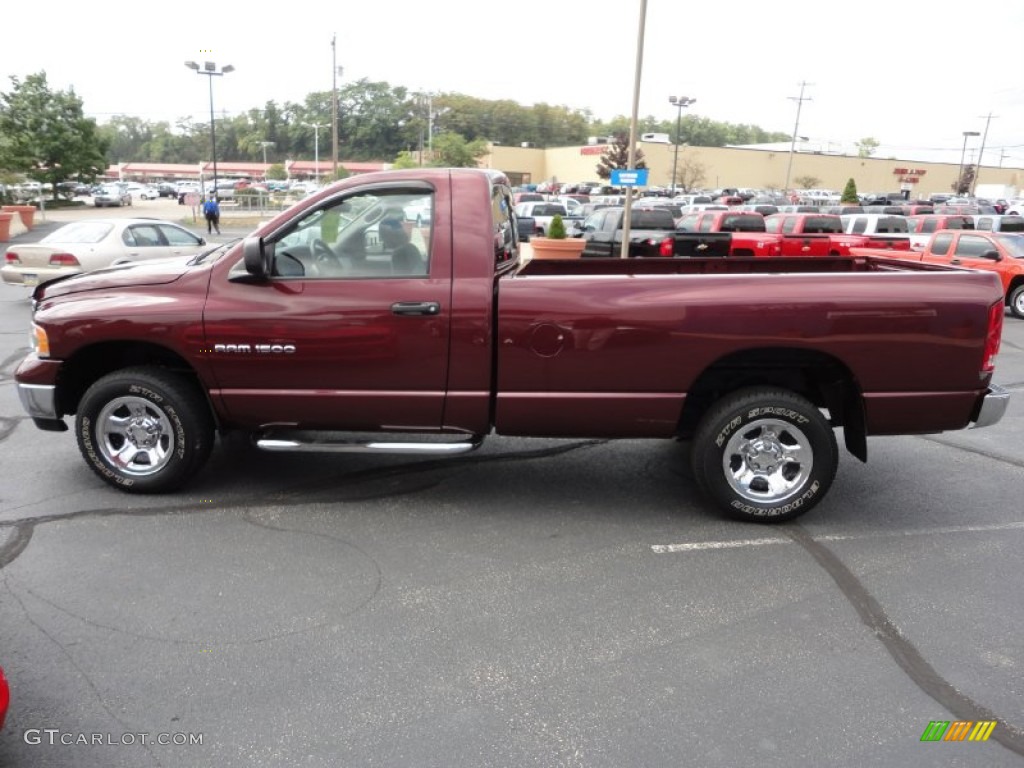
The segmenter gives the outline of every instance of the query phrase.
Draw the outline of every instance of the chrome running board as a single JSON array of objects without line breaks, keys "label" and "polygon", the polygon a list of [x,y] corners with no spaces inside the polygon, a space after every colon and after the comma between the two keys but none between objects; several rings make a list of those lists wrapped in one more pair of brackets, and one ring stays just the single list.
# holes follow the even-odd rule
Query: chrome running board
[{"label": "chrome running board", "polygon": [[305,433],[301,436],[276,435],[272,431],[254,437],[255,446],[263,450],[278,452],[330,452],[353,453],[409,454],[420,455],[456,455],[474,451],[482,445],[484,439],[483,435],[476,435],[467,440],[451,442],[422,442],[413,440],[393,441],[378,439],[336,439],[319,436],[315,433]]}]

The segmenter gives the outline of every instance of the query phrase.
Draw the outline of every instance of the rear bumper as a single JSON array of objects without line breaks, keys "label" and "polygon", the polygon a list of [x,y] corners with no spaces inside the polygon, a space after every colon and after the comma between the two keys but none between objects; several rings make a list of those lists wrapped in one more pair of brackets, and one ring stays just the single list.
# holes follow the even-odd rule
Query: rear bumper
[{"label": "rear bumper", "polygon": [[970,428],[979,428],[989,426],[998,422],[1004,415],[1010,400],[1010,391],[991,383],[986,394],[982,398],[977,417],[970,426]]}]

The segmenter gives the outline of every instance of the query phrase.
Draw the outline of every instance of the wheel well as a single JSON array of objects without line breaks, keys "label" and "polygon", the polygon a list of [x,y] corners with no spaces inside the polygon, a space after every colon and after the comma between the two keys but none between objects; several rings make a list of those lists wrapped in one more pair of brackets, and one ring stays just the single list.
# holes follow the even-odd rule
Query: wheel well
[{"label": "wheel well", "polygon": [[182,373],[192,379],[207,401],[208,397],[200,385],[196,372],[186,360],[175,352],[161,345],[143,342],[112,342],[93,345],[80,350],[62,364],[57,386],[58,411],[67,415],[76,413],[81,399],[85,392],[95,381],[113,371],[136,366],[151,366]]},{"label": "wheel well", "polygon": [[1023,285],[1024,285],[1024,275],[1018,275],[1012,279],[1005,293],[1005,304],[1009,306],[1012,295],[1015,290]]},{"label": "wheel well", "polygon": [[737,352],[720,359],[704,370],[687,393],[678,428],[679,437],[691,439],[703,415],[719,400],[730,392],[749,386],[768,386],[784,388],[804,396],[817,407],[827,409],[832,426],[842,426],[847,447],[857,458],[866,459],[866,427],[860,390],[852,373],[841,361],[825,353],[794,348],[765,348]]}]

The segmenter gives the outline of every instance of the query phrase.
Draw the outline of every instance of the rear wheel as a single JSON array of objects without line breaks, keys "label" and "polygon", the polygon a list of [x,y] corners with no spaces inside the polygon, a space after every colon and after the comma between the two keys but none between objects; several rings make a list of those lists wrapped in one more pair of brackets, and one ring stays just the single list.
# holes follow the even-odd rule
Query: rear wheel
[{"label": "rear wheel", "polygon": [[140,493],[157,493],[176,490],[205,463],[213,444],[214,436],[213,421],[207,404],[193,383],[184,377],[159,368],[130,368],[110,374],[96,381],[87,391],[79,404],[76,427],[79,448],[87,463],[105,482],[122,490]]},{"label": "rear wheel", "polygon": [[1015,317],[1024,318],[1024,283],[1012,290],[1009,300],[1009,305],[1012,313]]},{"label": "rear wheel", "polygon": [[831,485],[838,467],[838,451],[834,431],[819,410],[808,399],[787,390],[771,388],[747,388],[728,395],[710,410],[701,421],[693,439],[692,464],[694,477],[701,489],[726,513],[741,520],[766,523],[792,519],[808,511],[824,497]]}]

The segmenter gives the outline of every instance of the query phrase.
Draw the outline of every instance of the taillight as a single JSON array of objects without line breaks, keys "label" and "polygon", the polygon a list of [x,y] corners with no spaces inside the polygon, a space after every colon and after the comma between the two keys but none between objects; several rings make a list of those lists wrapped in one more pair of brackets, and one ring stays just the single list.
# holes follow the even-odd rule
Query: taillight
[{"label": "taillight", "polygon": [[1004,306],[1002,301],[993,304],[990,308],[983,360],[982,374],[990,374],[994,371],[996,359],[1000,346],[1004,315]]},{"label": "taillight", "polygon": [[9,265],[17,265],[21,263],[20,258],[17,253],[12,251],[8,251],[5,256],[5,263]]},{"label": "taillight", "polygon": [[674,238],[668,237],[661,240],[659,248],[659,256],[672,257],[674,254]]},{"label": "taillight", "polygon": [[55,253],[50,256],[49,263],[50,266],[65,267],[71,267],[80,266],[80,263],[74,255],[69,253]]}]

